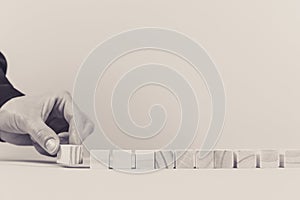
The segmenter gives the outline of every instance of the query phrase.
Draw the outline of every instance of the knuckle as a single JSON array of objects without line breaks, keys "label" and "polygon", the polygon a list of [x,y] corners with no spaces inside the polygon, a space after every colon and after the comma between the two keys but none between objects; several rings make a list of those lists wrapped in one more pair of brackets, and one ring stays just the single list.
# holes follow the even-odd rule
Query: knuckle
[{"label": "knuckle", "polygon": [[26,116],[25,116],[18,114],[14,114],[13,117],[14,122],[19,130],[22,131],[23,131],[25,127],[25,130],[29,130],[29,128],[32,124],[33,122],[31,121],[34,121],[30,119]]},{"label": "knuckle", "polygon": [[23,116],[23,121],[26,125],[28,128],[26,128],[32,132],[38,133],[40,130],[40,128],[38,128],[36,120],[31,119],[27,118],[24,118]]}]

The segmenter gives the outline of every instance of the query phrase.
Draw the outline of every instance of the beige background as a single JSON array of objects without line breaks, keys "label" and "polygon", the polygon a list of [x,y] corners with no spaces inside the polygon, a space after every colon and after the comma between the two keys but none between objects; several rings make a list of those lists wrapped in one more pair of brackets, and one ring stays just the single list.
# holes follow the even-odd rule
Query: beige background
[{"label": "beige background", "polygon": [[300,81],[298,77],[300,61],[298,57],[300,50],[299,29],[300,15],[297,9],[300,4],[296,1],[188,1],[177,3],[170,1],[113,1],[87,1],[83,2],[63,1],[1,1],[1,35],[0,39],[1,49],[7,55],[9,62],[9,77],[16,87],[28,94],[38,94],[53,90],[67,89],[71,91],[77,70],[90,51],[99,43],[116,33],[133,28],[144,26],[151,26],[164,27],[177,30],[188,35],[204,46],[217,65],[223,78],[227,96],[227,118],[222,137],[217,146],[221,148],[272,148],[299,147],[298,138],[299,125],[300,95],[298,91]]},{"label": "beige background", "polygon": [[[37,94],[44,93],[50,90],[72,90],[73,83],[79,66],[95,46],[112,35],[128,29],[145,26],[165,27],[183,32],[204,46],[219,68],[226,89],[227,101],[227,116],[223,134],[216,147],[223,148],[299,148],[300,110],[299,75],[300,23],[299,1],[294,0],[284,1],[265,0],[243,1],[238,0],[218,1],[180,1],[176,2],[167,0],[161,1],[156,0],[148,1],[133,0],[125,1],[106,0],[98,1],[5,1],[1,0],[1,26],[0,49],[6,54],[9,61],[9,77],[16,87],[28,94]],[[204,113],[208,113],[201,128],[205,130],[210,111],[204,109]],[[201,99],[205,99],[205,90],[197,92]],[[204,135],[200,133],[196,147],[200,145]],[[122,62],[127,64],[135,59],[129,59]],[[199,106],[208,107],[202,101]],[[191,81],[197,81],[192,76]],[[147,57],[143,60],[151,60]],[[198,84],[203,80],[199,79]]]},{"label": "beige background", "polygon": [[[15,86],[27,94],[34,95],[49,91],[66,89],[71,91],[76,74],[82,62],[96,45],[116,33],[137,27],[150,26],[170,28],[184,33],[203,45],[219,68],[226,89],[227,101],[227,116],[223,133],[217,145],[218,148],[300,148],[300,120],[299,116],[300,108],[299,78],[300,70],[300,11],[300,2],[296,0],[227,0],[187,1],[161,0],[103,0],[99,1],[93,0],[78,1],[70,0],[34,1],[0,0],[0,50],[6,54],[9,62],[8,76]],[[81,187],[75,185],[75,181],[90,182],[91,190],[84,189],[85,193],[92,192],[92,197],[96,195],[95,190],[105,189],[103,195],[121,195],[140,197],[146,194],[146,189],[155,185],[151,191],[163,192],[162,188],[166,187],[165,192],[172,193],[171,197],[192,197],[203,192],[203,196],[220,197],[235,197],[234,188],[241,194],[246,193],[249,199],[259,197],[252,192],[259,191],[263,197],[282,198],[281,190],[292,195],[297,189],[290,186],[300,185],[290,179],[295,178],[295,172],[266,172],[239,172],[240,174],[213,172],[201,173],[196,176],[192,173],[172,175],[157,175],[131,178],[126,175],[106,174],[98,175],[59,171],[45,171],[32,169],[4,168],[0,171],[10,169],[15,170],[3,177],[9,182],[4,190],[9,189],[16,177],[21,177],[22,195],[28,189],[26,180],[33,176],[33,182],[42,182],[49,178],[47,186],[54,185],[58,179],[72,181],[75,190],[79,191]],[[31,148],[21,149],[6,145],[0,145],[0,158],[38,158]],[[203,122],[208,122],[210,112],[207,99],[207,91],[201,88],[202,80],[196,77],[190,77],[190,81],[197,84],[203,112]],[[177,63],[167,56],[143,53],[144,56],[121,61],[127,64],[138,58],[138,62],[154,59],[165,59],[164,62]],[[195,149],[201,144],[207,124],[203,123],[199,131],[199,136],[194,145]],[[149,119],[133,111],[141,123],[145,123]],[[40,197],[48,191],[42,185],[38,185],[39,191],[45,191],[36,193]],[[271,179],[278,184],[265,190],[264,187],[270,184]],[[184,188],[175,183],[180,180],[188,182]],[[136,193],[129,192],[131,188],[129,183],[138,188]],[[97,182],[97,178],[107,181],[107,185]],[[63,187],[69,181],[61,181],[58,187]],[[138,95],[136,101],[142,103]],[[143,184],[134,185],[135,181]],[[120,193],[115,193],[114,186]],[[68,193],[61,193],[64,198]],[[198,188],[197,183],[203,180]],[[101,90],[96,94],[101,96]],[[43,178],[44,173],[50,173]],[[288,183],[284,186],[279,183]],[[220,192],[216,193],[215,187]]]}]

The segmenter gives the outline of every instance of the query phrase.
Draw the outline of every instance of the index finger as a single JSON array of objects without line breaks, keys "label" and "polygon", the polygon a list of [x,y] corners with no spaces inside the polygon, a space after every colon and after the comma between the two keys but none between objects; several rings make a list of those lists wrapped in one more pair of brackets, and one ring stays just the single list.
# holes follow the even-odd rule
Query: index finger
[{"label": "index finger", "polygon": [[89,119],[78,107],[73,101],[71,95],[68,93],[64,93],[62,98],[63,104],[63,114],[66,120],[69,124],[69,143],[72,144],[81,144],[83,140],[87,137],[93,132],[94,128],[94,124]]}]

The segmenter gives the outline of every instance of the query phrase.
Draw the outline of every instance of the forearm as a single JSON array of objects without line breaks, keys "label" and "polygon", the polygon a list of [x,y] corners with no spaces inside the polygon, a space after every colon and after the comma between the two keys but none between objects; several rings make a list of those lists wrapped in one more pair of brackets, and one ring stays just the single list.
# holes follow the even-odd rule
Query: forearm
[{"label": "forearm", "polygon": [[[4,104],[11,99],[19,96],[23,96],[24,94],[14,88],[5,75],[7,70],[7,63],[5,58],[3,54],[0,51],[0,108],[1,108],[3,104]],[[0,134],[0,142],[4,142],[5,141],[1,140],[1,132]]]}]

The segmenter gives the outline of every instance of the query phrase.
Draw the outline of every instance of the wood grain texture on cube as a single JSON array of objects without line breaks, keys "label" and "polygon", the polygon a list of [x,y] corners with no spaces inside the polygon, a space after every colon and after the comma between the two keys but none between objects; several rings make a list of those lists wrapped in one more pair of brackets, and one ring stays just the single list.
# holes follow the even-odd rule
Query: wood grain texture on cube
[{"label": "wood grain texture on cube", "polygon": [[300,168],[300,150],[286,150],[284,154],[284,167],[287,168]]},{"label": "wood grain texture on cube", "polygon": [[91,150],[90,153],[90,167],[93,169],[109,169],[110,164],[109,161],[109,157],[110,151],[108,150]]},{"label": "wood grain texture on cube", "polygon": [[136,150],[135,153],[135,167],[136,169],[149,170],[154,169],[154,151],[148,150]]},{"label": "wood grain texture on cube", "polygon": [[196,168],[205,169],[209,169],[214,168],[214,152],[212,151],[196,151],[196,152],[195,156]]},{"label": "wood grain texture on cube", "polygon": [[82,164],[83,160],[82,149],[82,145],[61,145],[60,148],[60,150],[57,156],[57,163],[62,164],[66,166],[71,166],[75,165]]},{"label": "wood grain texture on cube", "polygon": [[171,168],[172,169],[174,168],[174,164],[175,160],[174,152],[170,150],[164,150],[162,151],[156,151],[155,154],[155,169]]},{"label": "wood grain texture on cube", "polygon": [[248,150],[239,150],[235,152],[236,158],[236,167],[239,168],[256,168],[257,165],[256,160],[256,151]]},{"label": "wood grain texture on cube", "polygon": [[176,157],[175,166],[178,169],[193,169],[195,166],[195,152],[192,150],[178,150],[180,151],[175,151],[175,159]]},{"label": "wood grain texture on cube", "polygon": [[233,168],[234,166],[234,158],[233,151],[229,150],[215,150],[214,153],[214,168]]},{"label": "wood grain texture on cube", "polygon": [[259,167],[262,168],[278,168],[280,163],[279,154],[278,150],[261,150],[258,156],[259,158]]},{"label": "wood grain texture on cube", "polygon": [[111,151],[110,152],[110,167],[113,169],[130,169],[135,168],[135,156],[132,152],[131,150],[113,150]]}]

